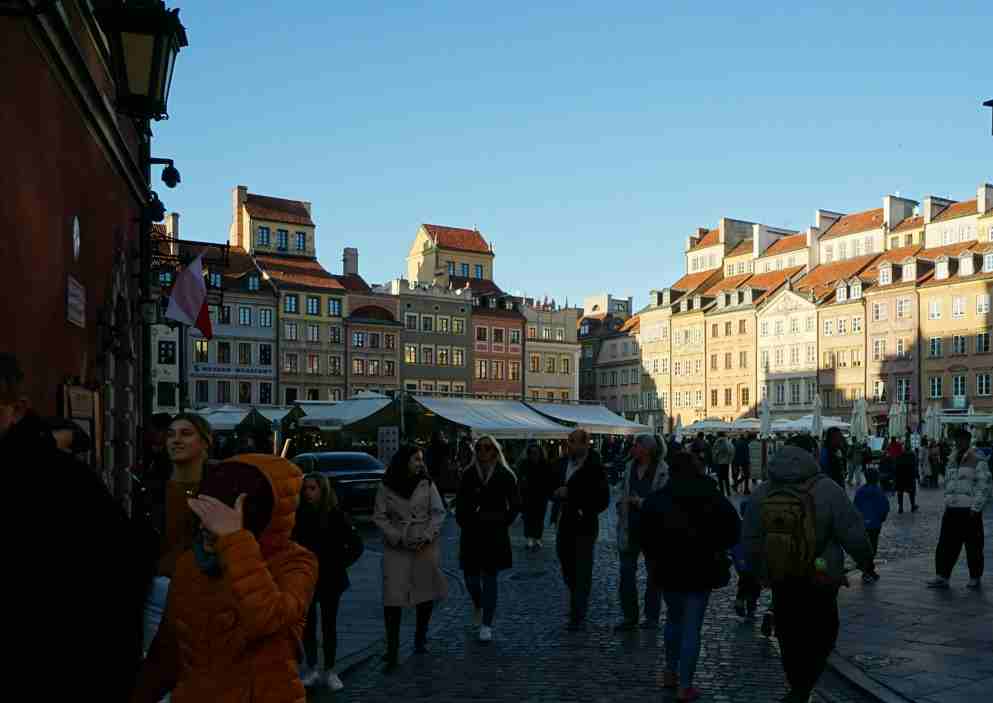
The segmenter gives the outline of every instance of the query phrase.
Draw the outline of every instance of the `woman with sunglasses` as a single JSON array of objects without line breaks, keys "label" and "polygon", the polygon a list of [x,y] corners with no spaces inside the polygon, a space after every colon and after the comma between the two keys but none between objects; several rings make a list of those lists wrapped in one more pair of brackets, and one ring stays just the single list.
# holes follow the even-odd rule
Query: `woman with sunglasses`
[{"label": "woman with sunglasses", "polygon": [[497,576],[499,571],[512,568],[512,555],[509,528],[521,510],[517,477],[507,464],[500,446],[492,436],[482,436],[476,443],[473,460],[462,475],[456,501],[456,520],[461,529],[460,542],[460,565],[463,571],[467,588],[474,604],[474,624],[480,626],[479,639],[483,643],[492,641],[492,627],[497,601]]}]

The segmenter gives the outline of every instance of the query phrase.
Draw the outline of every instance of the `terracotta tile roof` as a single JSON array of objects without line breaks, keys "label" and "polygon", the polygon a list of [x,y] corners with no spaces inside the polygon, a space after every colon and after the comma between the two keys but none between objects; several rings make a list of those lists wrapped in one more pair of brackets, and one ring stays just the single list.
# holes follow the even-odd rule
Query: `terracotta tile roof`
[{"label": "terracotta tile roof", "polygon": [[619,331],[624,333],[633,334],[631,333],[637,334],[640,330],[640,316],[635,315],[624,322]]},{"label": "terracotta tile roof", "polygon": [[250,216],[254,218],[284,223],[311,226],[315,226],[305,204],[301,201],[291,200],[249,193],[246,197],[245,206]]},{"label": "terracotta tile roof", "polygon": [[970,276],[960,276],[956,273],[944,279],[937,279],[933,277],[933,270],[931,279],[919,285],[923,287],[933,287],[964,282],[993,279],[993,272],[989,272],[983,271],[981,265],[977,265],[974,274]]},{"label": "terracotta tile roof", "polygon": [[917,255],[923,248],[919,245],[911,245],[913,246],[892,249],[878,256],[859,276],[862,281],[873,282],[878,279],[879,266],[885,262],[889,262],[895,264],[902,264],[906,259]]},{"label": "terracotta tile roof", "polygon": [[478,230],[473,230],[429,224],[423,224],[422,226],[438,247],[455,250],[488,254],[492,253],[489,246]]},{"label": "terracotta tile roof", "polygon": [[823,241],[880,228],[883,224],[883,208],[879,208],[844,216],[831,225],[819,240]]},{"label": "terracotta tile roof", "polygon": [[371,288],[360,275],[331,275],[343,287],[350,292],[363,293],[371,293]]},{"label": "terracotta tile roof", "polygon": [[336,277],[329,273],[314,259],[258,255],[256,260],[260,266],[278,285],[290,289],[314,290],[343,292],[347,289]]},{"label": "terracotta tile roof", "polygon": [[468,285],[469,289],[477,296],[484,295],[502,295],[503,291],[492,280],[484,279],[469,278],[458,276],[449,276],[451,286],[453,290],[459,290],[464,288]]},{"label": "terracotta tile roof", "polygon": [[694,251],[719,244],[719,229],[712,229],[705,234],[698,242],[697,244],[691,247],[690,251]]},{"label": "terracotta tile roof", "polygon": [[710,296],[715,295],[721,291],[734,289],[745,283],[753,274],[746,273],[722,279],[706,291],[703,295]]},{"label": "terracotta tile roof", "polygon": [[720,269],[715,269],[686,275],[670,286],[672,289],[682,291],[688,293],[692,292],[705,283],[711,277],[720,274]]},{"label": "terracotta tile roof", "polygon": [[939,222],[977,214],[978,210],[977,205],[977,199],[955,203],[949,206],[931,221],[933,222]]},{"label": "terracotta tile roof", "polygon": [[798,234],[779,238],[770,245],[765,252],[760,254],[760,256],[770,256],[787,253],[804,249],[807,247],[806,238],[806,234]]},{"label": "terracotta tile roof", "polygon": [[979,244],[975,239],[970,241],[964,242],[926,249],[923,249],[918,252],[917,256],[921,258],[933,261],[942,256],[946,255],[952,257],[958,256],[963,252],[971,249],[975,249]]},{"label": "terracotta tile roof", "polygon": [[877,255],[873,254],[841,261],[820,265],[796,283],[795,289],[802,292],[813,291],[815,298],[819,299],[833,292],[835,285],[838,281],[847,280],[859,274],[876,259]]},{"label": "terracotta tile roof", "polygon": [[167,236],[167,232],[165,224],[153,223],[152,226],[153,231],[156,235],[163,236]]},{"label": "terracotta tile roof", "polygon": [[918,216],[907,218],[893,228],[890,232],[894,233],[901,232],[909,230],[918,229],[924,226],[923,216]]},{"label": "terracotta tile roof", "polygon": [[778,271],[769,272],[754,276],[747,282],[747,285],[758,290],[764,290],[764,293],[753,299],[753,304],[757,305],[770,297],[784,285],[786,281],[802,271],[804,266],[788,268]]},{"label": "terracotta tile roof", "polygon": [[725,257],[734,257],[752,253],[753,249],[753,239],[749,238],[744,240],[734,247]]}]

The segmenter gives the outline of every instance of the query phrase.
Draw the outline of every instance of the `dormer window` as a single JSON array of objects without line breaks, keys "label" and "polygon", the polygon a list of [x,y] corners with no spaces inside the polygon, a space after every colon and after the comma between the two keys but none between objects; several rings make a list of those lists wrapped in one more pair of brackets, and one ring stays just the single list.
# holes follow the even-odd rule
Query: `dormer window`
[{"label": "dormer window", "polygon": [[[983,272],[993,272],[993,253],[987,253],[984,257]],[[993,230],[990,232],[993,233]],[[993,236],[993,234],[990,235]]]},{"label": "dormer window", "polygon": [[489,300],[489,305],[490,309],[496,309],[497,307],[497,299],[493,298]]},{"label": "dormer window", "polygon": [[836,292],[836,298],[838,302],[842,302],[846,301],[847,297],[847,286],[843,283],[837,287]]},{"label": "dormer window", "polygon": [[938,261],[936,265],[936,271],[935,276],[937,280],[947,279],[949,274],[949,264],[947,259],[943,259]]},{"label": "dormer window", "polygon": [[853,300],[862,298],[862,287],[860,281],[855,281],[851,286],[850,297]]},{"label": "dormer window", "polygon": [[958,272],[959,276],[970,276],[974,274],[974,259],[972,253],[966,253],[961,256],[959,260],[959,270]]},{"label": "dormer window", "polygon": [[917,276],[916,273],[916,261],[909,261],[903,265],[902,278],[902,282],[911,282],[915,280]]},{"label": "dormer window", "polygon": [[892,283],[892,268],[888,266],[880,267],[879,281],[880,285],[888,285]]},{"label": "dormer window", "polygon": [[259,276],[256,274],[251,274],[248,278],[248,289],[251,291],[255,291],[259,290]]}]

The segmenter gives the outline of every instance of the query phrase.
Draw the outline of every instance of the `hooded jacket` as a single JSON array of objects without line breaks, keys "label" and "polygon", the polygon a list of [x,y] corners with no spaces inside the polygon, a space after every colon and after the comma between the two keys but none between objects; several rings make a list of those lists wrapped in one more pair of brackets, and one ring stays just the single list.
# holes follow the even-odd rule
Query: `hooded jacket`
[{"label": "hooded jacket", "polygon": [[260,472],[272,494],[254,502],[272,507],[268,514],[254,513],[246,507],[246,524],[257,528],[255,533],[246,528],[218,539],[216,548],[222,575],[212,578],[199,567],[192,551],[185,552],[177,563],[162,623],[139,678],[134,701],[155,703],[171,689],[173,703],[230,703],[250,700],[261,703],[303,703],[307,696],[299,677],[298,656],[306,616],[318,576],[318,562],[312,554],[290,540],[303,478],[300,470],[284,458],[260,454],[234,456],[219,468],[235,464]]},{"label": "hooded jacket", "polygon": [[[827,574],[835,584],[844,582],[844,552],[849,553],[860,568],[870,566],[873,560],[871,549],[865,530],[863,517],[852,504],[843,488],[826,476],[822,476],[811,488],[815,508],[816,552],[827,561]],[[753,491],[751,508],[744,515],[743,540],[746,556],[759,578],[764,582],[767,577],[764,552],[765,536],[761,523],[762,503],[776,484],[800,484],[816,476],[820,469],[811,454],[797,447],[787,446],[779,450],[769,464],[769,480]]]},{"label": "hooded jacket", "polygon": [[956,455],[950,459],[946,470],[945,487],[945,505],[949,508],[965,508],[981,513],[990,500],[993,489],[989,465],[987,461],[976,455],[974,450],[971,450],[961,462]]}]

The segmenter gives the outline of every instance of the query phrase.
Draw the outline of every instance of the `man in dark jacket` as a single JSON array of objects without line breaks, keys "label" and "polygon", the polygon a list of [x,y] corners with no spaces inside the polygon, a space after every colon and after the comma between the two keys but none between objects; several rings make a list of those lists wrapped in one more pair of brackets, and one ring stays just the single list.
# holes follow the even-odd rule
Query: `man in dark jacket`
[{"label": "man in dark jacket", "polygon": [[556,546],[564,580],[570,591],[570,612],[569,629],[574,632],[584,628],[592,582],[594,547],[599,530],[599,515],[609,506],[610,490],[605,471],[596,452],[591,450],[588,433],[580,429],[570,435],[568,443],[568,457],[560,461],[558,486],[552,498],[560,503]]},{"label": "man in dark jacket", "polygon": [[[14,355],[0,352],[0,455],[4,466],[5,488],[12,499],[29,501],[42,509],[28,517],[28,522],[10,526],[7,535],[28,531],[29,538],[11,540],[14,553],[7,558],[24,577],[7,580],[14,589],[11,602],[32,618],[29,626],[18,630],[25,639],[16,648],[11,668],[45,692],[41,698],[57,697],[57,692],[70,692],[86,699],[114,702],[129,700],[140,656],[142,603],[155,566],[150,560],[142,560],[143,551],[132,524],[95,473],[68,453],[57,449],[50,427],[31,411],[21,388],[23,374]],[[59,659],[59,676],[52,680],[49,666],[53,656]]]},{"label": "man in dark jacket", "polygon": [[734,444],[734,460],[733,464],[734,484],[734,490],[738,491],[743,483],[743,495],[751,495],[751,476],[749,444],[751,437],[749,436],[738,437]]},{"label": "man in dark jacket", "polygon": [[[872,551],[865,529],[863,518],[850,501],[843,487],[820,472],[812,453],[798,446],[788,445],[775,454],[769,465],[770,480],[756,488],[751,507],[745,514],[742,535],[745,552],[761,582],[772,586],[776,626],[784,669],[791,691],[784,701],[806,703],[823,669],[837,638],[839,626],[837,596],[840,585],[845,582],[844,553],[849,553],[864,573],[875,574]],[[801,565],[811,572],[811,577],[778,583],[770,581],[768,537],[763,519],[764,503],[769,494],[783,490],[794,491],[812,500],[816,541],[812,548],[817,557],[814,564]]]}]

